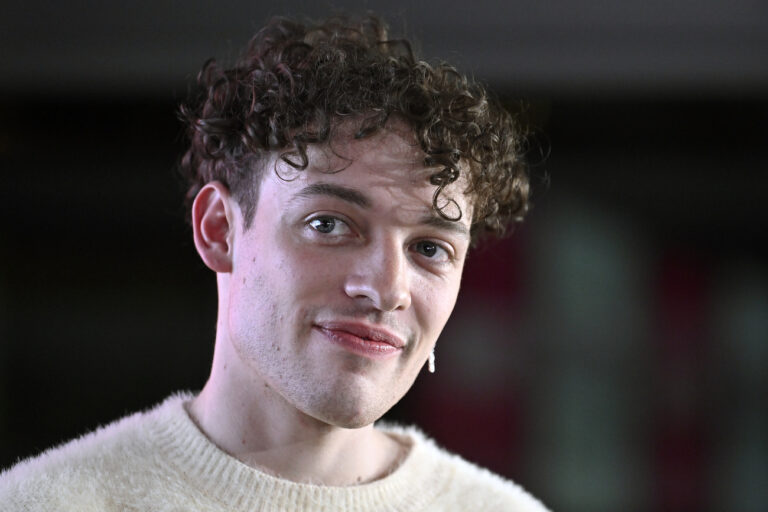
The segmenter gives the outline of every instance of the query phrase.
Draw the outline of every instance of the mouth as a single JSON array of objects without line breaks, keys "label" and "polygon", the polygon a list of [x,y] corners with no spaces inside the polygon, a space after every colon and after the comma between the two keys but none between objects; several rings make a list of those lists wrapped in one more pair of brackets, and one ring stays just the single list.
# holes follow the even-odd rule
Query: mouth
[{"label": "mouth", "polygon": [[332,343],[354,354],[373,359],[388,359],[396,356],[402,351],[406,344],[403,338],[386,329],[355,322],[326,322],[321,324],[317,324],[313,327],[320,332]]}]

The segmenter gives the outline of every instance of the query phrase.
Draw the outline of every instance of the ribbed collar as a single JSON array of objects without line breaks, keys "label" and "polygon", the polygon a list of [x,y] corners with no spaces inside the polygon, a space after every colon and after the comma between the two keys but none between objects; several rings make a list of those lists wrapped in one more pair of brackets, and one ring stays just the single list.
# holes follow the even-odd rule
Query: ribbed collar
[{"label": "ribbed collar", "polygon": [[232,511],[293,510],[416,511],[425,508],[442,490],[449,480],[449,466],[439,463],[440,457],[434,457],[436,447],[415,429],[386,428],[388,432],[401,437],[412,447],[399,468],[384,478],[370,483],[355,486],[339,487],[298,483],[278,478],[248,466],[216,447],[198,428],[187,413],[184,404],[193,397],[189,394],[178,394],[169,398],[150,413],[149,429],[158,451],[196,491],[213,499],[227,509]]}]

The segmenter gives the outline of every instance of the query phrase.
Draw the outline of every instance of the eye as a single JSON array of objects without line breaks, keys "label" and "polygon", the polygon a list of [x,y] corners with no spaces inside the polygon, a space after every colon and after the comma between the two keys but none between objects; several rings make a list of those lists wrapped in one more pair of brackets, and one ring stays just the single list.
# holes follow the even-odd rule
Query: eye
[{"label": "eye", "polygon": [[329,216],[319,216],[313,218],[308,221],[308,224],[311,228],[319,233],[324,234],[341,236],[349,234],[351,231],[348,225],[343,221],[335,217]]},{"label": "eye", "polygon": [[423,240],[417,242],[413,245],[413,249],[418,253],[434,261],[441,262],[445,262],[451,259],[451,256],[448,250],[447,250],[439,244],[430,240]]}]

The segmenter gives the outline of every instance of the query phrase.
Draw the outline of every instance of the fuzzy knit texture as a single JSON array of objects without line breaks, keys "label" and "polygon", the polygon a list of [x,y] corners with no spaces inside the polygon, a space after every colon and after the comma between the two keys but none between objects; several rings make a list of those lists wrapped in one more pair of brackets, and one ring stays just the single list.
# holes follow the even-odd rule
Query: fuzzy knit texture
[{"label": "fuzzy knit texture", "polygon": [[408,455],[393,473],[372,483],[345,487],[334,487],[298,483],[274,477],[244,464],[223,452],[208,440],[189,417],[183,404],[192,398],[192,394],[176,394],[149,411],[132,415],[36,457],[21,462],[0,475],[0,509],[6,512],[47,511],[65,512],[150,511],[176,512],[331,511],[545,511],[545,507],[520,487],[443,450],[414,428],[386,427],[386,431],[411,447]]}]

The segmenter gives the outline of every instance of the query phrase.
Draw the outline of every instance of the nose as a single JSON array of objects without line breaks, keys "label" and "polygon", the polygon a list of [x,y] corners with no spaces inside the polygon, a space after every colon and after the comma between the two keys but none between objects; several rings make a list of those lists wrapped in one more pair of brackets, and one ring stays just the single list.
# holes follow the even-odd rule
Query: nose
[{"label": "nose", "polygon": [[407,310],[411,304],[411,299],[409,267],[407,256],[402,247],[395,241],[385,243],[379,244],[370,244],[355,262],[349,273],[345,283],[345,292],[350,298],[368,300],[373,307],[381,311]]}]

